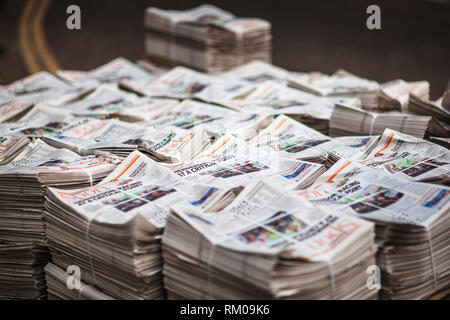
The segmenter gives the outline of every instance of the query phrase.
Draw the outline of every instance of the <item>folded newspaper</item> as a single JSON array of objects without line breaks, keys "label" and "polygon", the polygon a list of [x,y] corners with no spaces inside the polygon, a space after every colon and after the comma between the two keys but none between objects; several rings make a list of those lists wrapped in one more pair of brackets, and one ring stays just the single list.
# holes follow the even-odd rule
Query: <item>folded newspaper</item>
[{"label": "folded newspaper", "polygon": [[400,79],[388,82],[382,85],[380,90],[378,104],[378,108],[384,110],[396,110],[401,111],[405,110],[408,104],[408,101],[412,95],[427,100],[429,97],[430,84],[426,81],[422,81],[412,82],[408,83]]},{"label": "folded newspaper", "polygon": [[343,158],[352,159],[360,164],[375,169],[379,169],[390,174],[399,176],[409,180],[450,185],[450,153],[447,148],[442,147],[434,143],[411,136],[390,129],[386,129],[382,136],[354,137],[343,137],[335,139],[341,142],[345,142],[345,146],[339,146],[329,153],[328,161],[334,163]]},{"label": "folded newspaper", "polygon": [[362,103],[362,107],[369,110],[376,109],[378,106],[378,94],[381,86],[376,82],[358,77],[343,70],[339,70],[330,76],[318,72],[314,72],[303,74],[292,74],[289,78],[289,83],[291,86],[318,96],[328,96],[351,97],[355,97],[360,99]]},{"label": "folded newspaper", "polygon": [[335,97],[318,97],[311,94],[290,88],[272,81],[267,81],[256,86],[256,89],[245,98],[245,100],[262,107],[269,108],[273,114],[285,114],[323,133],[328,134],[329,126],[329,122],[335,103],[342,103],[356,107],[360,107],[361,103],[359,99],[355,98]]},{"label": "folded newspaper", "polygon": [[322,163],[326,162],[328,154],[338,143],[329,137],[318,132],[299,122],[285,115],[281,115],[266,128],[250,141],[250,143],[259,146],[268,146],[277,151],[279,156],[285,158],[302,160]]}]

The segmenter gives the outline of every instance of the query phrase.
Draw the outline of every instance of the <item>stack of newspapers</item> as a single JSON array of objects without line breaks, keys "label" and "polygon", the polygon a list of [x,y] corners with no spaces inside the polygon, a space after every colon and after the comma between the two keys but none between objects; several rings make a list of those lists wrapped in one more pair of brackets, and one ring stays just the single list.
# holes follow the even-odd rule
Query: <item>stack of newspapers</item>
[{"label": "stack of newspapers", "polygon": [[429,97],[430,84],[426,81],[408,82],[399,79],[397,80],[391,81],[382,85],[379,95],[378,108],[382,110],[402,110],[407,107],[410,96],[413,95],[421,99],[427,100]]},{"label": "stack of newspapers", "polygon": [[[82,157],[66,149],[58,150],[46,144],[40,139],[28,139],[28,144],[14,160],[5,165],[0,167],[0,194],[1,198],[0,205],[2,212],[0,220],[2,226],[0,235],[2,240],[0,246],[0,268],[5,286],[2,286],[1,296],[7,298],[44,298],[46,294],[43,268],[50,258],[46,245],[45,228],[42,214],[44,207],[44,194],[46,186],[56,186],[60,188],[73,187],[80,187],[95,184],[115,167],[120,162],[120,158],[98,156]],[[17,290],[12,289],[17,286]]]},{"label": "stack of newspapers", "polygon": [[[352,106],[340,103],[336,103],[330,118],[330,136],[355,135],[372,135],[381,134],[385,128],[391,128],[417,137],[424,138],[436,136],[441,137],[446,137],[450,136],[450,128],[448,124],[448,117],[444,123],[440,122],[436,116],[433,116],[434,110],[430,111],[421,107],[420,110],[421,115],[397,112],[383,113],[370,112],[365,110],[359,109]],[[415,101],[413,95],[410,101]]]},{"label": "stack of newspapers", "polygon": [[340,69],[330,76],[319,72],[315,72],[300,74],[293,74],[287,79],[290,85],[303,91],[319,96],[357,97],[361,100],[363,108],[370,110],[378,108],[378,96],[380,89],[380,84],[374,81],[358,77],[344,70]]},{"label": "stack of newspapers", "polygon": [[46,299],[47,295],[46,286],[45,275],[43,270],[45,266],[50,260],[50,255],[46,246],[38,243],[20,242],[13,242],[0,240],[0,272],[2,285],[0,289],[0,299],[24,299],[28,300],[37,299]]},{"label": "stack of newspapers", "polygon": [[[394,299],[423,299],[443,289],[448,288],[450,284],[449,261],[449,253],[450,243],[448,235],[450,216],[448,197],[450,193],[450,188],[442,186],[411,181],[402,177],[402,173],[411,177],[429,172],[428,162],[433,162],[433,158],[424,162],[411,163],[401,168],[406,160],[393,162],[390,168],[398,168],[394,173],[372,168],[373,161],[352,161],[342,159],[333,166],[307,190],[298,191],[300,195],[314,203],[320,204],[376,223],[376,242],[378,246],[377,265],[381,270],[381,298]],[[390,132],[380,140],[382,148],[376,147],[372,154],[376,154],[382,150],[394,133]],[[395,154],[395,146],[385,148],[386,153]]]},{"label": "stack of newspapers", "polygon": [[164,271],[166,287],[169,299],[372,299],[376,297],[376,291],[367,290],[364,273],[367,267],[375,263],[373,240],[374,240],[374,224],[349,216],[343,216],[332,210],[324,210],[312,206],[306,201],[288,193],[281,187],[264,180],[252,181],[226,209],[213,213],[205,214],[191,205],[185,204],[174,206],[168,220],[163,240],[164,248]]},{"label": "stack of newspapers", "polygon": [[420,115],[423,114],[427,115],[431,115],[444,123],[448,120],[450,116],[450,112],[448,108],[447,109],[443,107],[441,99],[436,101],[423,100],[418,97],[411,95],[409,100],[408,109],[409,112]]},{"label": "stack of newspapers", "polygon": [[2,285],[0,291],[0,296],[4,299],[13,299],[17,298],[28,299],[40,299],[45,298],[46,294],[43,268],[50,259],[49,251],[45,246],[45,228],[42,216],[43,204],[43,186],[38,180],[32,161],[40,157],[52,148],[43,143],[34,143],[27,139],[29,144],[14,161],[0,167],[0,209],[2,213],[0,217],[1,228],[0,235],[0,274],[2,274]]},{"label": "stack of newspapers", "polygon": [[135,151],[107,177],[95,186],[80,189],[64,190],[49,188],[46,197],[45,217],[50,249],[54,263],[65,270],[72,265],[80,267],[81,281],[101,287],[103,292],[113,297],[129,299],[160,299],[164,297],[161,273],[160,242],[161,233],[168,204],[180,197],[180,192],[169,186],[176,184],[176,176],[170,172],[160,172],[153,165],[151,159]]},{"label": "stack of newspapers", "polygon": [[[104,293],[112,297],[130,299],[161,299],[165,297],[162,278],[161,236],[170,205],[203,193],[209,189],[202,185],[182,184],[179,176],[138,151],[134,151],[109,175],[97,185],[86,188],[67,190],[49,188],[46,197],[45,217],[50,250],[54,263],[64,270],[72,265],[79,266],[81,275],[81,281],[100,287]],[[220,201],[224,193],[218,191],[214,196]]]},{"label": "stack of newspapers", "polygon": [[74,269],[68,268],[67,272],[52,263],[48,263],[45,267],[45,274],[48,290],[48,299],[51,300],[115,300],[114,298],[105,294],[94,287],[87,285],[78,278],[73,276],[76,274],[71,273],[80,271],[75,267]]},{"label": "stack of newspapers", "polygon": [[[0,88],[0,299],[84,299],[89,300],[150,299],[426,299],[450,289],[449,255],[450,171],[448,91],[437,101],[429,101],[427,81],[408,82],[396,80],[382,84],[340,70],[332,75],[292,72],[257,59],[220,74],[207,74],[181,66],[165,70],[146,62],[134,63],[121,57],[90,71],[60,70],[54,75],[43,71]],[[183,27],[199,27],[183,23]]]},{"label": "stack of newspapers", "polygon": [[255,59],[271,62],[271,24],[267,21],[255,18],[238,18],[230,13],[211,5],[202,5],[196,8],[184,11],[164,10],[152,7],[148,8],[145,13],[145,24],[147,32],[146,41],[146,53],[149,58],[155,61],[171,65],[181,64],[207,72],[216,72],[225,71]]}]

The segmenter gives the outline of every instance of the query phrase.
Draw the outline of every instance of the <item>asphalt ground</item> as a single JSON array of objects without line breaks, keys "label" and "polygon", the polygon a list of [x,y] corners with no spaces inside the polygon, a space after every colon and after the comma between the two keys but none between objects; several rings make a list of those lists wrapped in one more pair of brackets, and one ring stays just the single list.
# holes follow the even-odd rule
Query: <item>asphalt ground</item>
[{"label": "asphalt ground", "polygon": [[[239,16],[252,16],[264,18],[272,22],[273,44],[273,63],[290,70],[305,71],[315,70],[330,73],[342,68],[361,76],[383,82],[398,78],[409,80],[428,80],[431,84],[432,99],[441,95],[450,77],[450,1],[400,0],[390,1],[340,0],[331,1],[235,0],[208,1]],[[153,6],[169,9],[185,9],[200,5],[204,1],[184,0],[52,0],[0,0],[0,84],[7,84],[17,79],[40,70],[70,69],[89,70],[119,56],[134,60],[143,58],[145,30],[143,24],[144,9]],[[381,30],[368,30],[366,26],[366,7],[372,3],[381,7]],[[66,26],[66,7],[76,3],[81,9],[81,30],[68,30]]]}]

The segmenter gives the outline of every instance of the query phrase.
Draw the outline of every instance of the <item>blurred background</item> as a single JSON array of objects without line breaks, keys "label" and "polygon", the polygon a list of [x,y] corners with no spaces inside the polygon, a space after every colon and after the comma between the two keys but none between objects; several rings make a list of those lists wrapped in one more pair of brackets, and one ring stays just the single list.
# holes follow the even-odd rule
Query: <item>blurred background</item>
[{"label": "blurred background", "polygon": [[[144,59],[144,41],[145,31],[143,23],[144,11],[149,6],[179,10],[188,9],[204,3],[213,4],[242,17],[259,17],[272,22],[273,46],[273,63],[284,68],[297,71],[317,71],[332,73],[339,68],[343,68],[357,75],[382,82],[398,78],[410,81],[427,79],[431,84],[431,98],[436,99],[442,94],[450,76],[450,0],[407,0],[385,1],[347,0],[322,1],[246,0],[212,0],[208,1],[180,0],[0,0],[0,84],[6,84],[39,70],[55,68],[89,70],[120,56],[133,60]],[[76,3],[81,9],[81,30],[67,30],[66,25],[66,7]],[[376,3],[381,9],[381,30],[367,30],[366,25],[366,7]]]}]

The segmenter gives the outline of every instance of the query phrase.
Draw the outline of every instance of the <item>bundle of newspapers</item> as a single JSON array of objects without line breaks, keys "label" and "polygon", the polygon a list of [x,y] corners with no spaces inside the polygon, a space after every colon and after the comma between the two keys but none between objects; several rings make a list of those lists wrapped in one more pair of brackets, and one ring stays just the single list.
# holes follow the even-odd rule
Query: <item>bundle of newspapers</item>
[{"label": "bundle of newspapers", "polygon": [[1,298],[44,298],[46,294],[43,268],[50,258],[46,243],[43,217],[44,201],[44,194],[46,186],[56,186],[60,188],[77,187],[95,184],[115,167],[120,162],[119,158],[99,156],[82,157],[66,149],[58,150],[46,144],[39,139],[20,138],[27,140],[27,146],[8,164],[0,167],[0,208],[2,212],[0,219],[1,228],[0,233],[0,252],[0,272],[2,276],[3,284],[0,291]]},{"label": "bundle of newspapers", "polygon": [[225,71],[255,59],[271,62],[271,24],[267,21],[255,18],[238,18],[230,13],[211,5],[202,5],[196,8],[184,11],[164,10],[152,7],[148,8],[145,13],[145,26],[147,31],[145,47],[147,56],[154,61],[171,65],[181,64],[210,73],[215,72]]},{"label": "bundle of newspapers", "polygon": [[[372,111],[359,109],[347,103],[343,103],[337,102],[330,119],[330,132],[331,136],[362,134],[381,134],[385,128],[391,128],[420,138],[439,137],[450,137],[450,128],[449,124],[450,118],[450,107],[446,107],[443,99],[445,94],[436,101],[429,101],[429,83],[425,81],[412,82],[408,83],[402,80],[394,80],[383,85],[379,94],[379,101],[378,109]],[[350,117],[353,121],[347,121]]]},{"label": "bundle of newspapers", "polygon": [[[331,116],[330,123],[330,136],[355,135],[368,135],[381,134],[385,128],[391,128],[420,138],[437,137],[450,137],[450,129],[447,114],[445,122],[439,121],[437,116],[431,114],[435,111],[427,111],[427,109],[420,107],[420,111],[422,115],[417,115],[413,114],[396,112],[382,113],[371,112],[363,110],[344,104],[337,103]],[[352,118],[352,122],[347,120]],[[413,97],[410,101],[414,101]]]},{"label": "bundle of newspapers", "polygon": [[[206,192],[209,188],[203,185],[182,183],[179,176],[138,151],[134,151],[109,175],[97,185],[86,188],[67,190],[49,188],[46,197],[44,217],[46,221],[46,231],[53,262],[65,270],[72,265],[79,266],[81,275],[80,281],[100,287],[104,293],[114,298],[131,299],[159,299],[164,298],[162,275],[162,263],[160,243],[162,232],[170,205]],[[216,188],[215,201],[222,200],[223,193]]]},{"label": "bundle of newspapers", "polygon": [[375,264],[374,247],[374,228],[373,224],[348,216],[343,216],[336,212],[311,206],[308,202],[288,193],[281,187],[264,180],[257,179],[245,188],[235,200],[226,209],[213,213],[205,214],[190,204],[181,204],[173,207],[169,217],[163,239],[164,249],[164,271],[166,288],[170,299],[341,299],[368,299],[376,297],[377,291],[367,290],[364,273],[368,266]]},{"label": "bundle of newspapers", "polygon": [[43,71],[0,88],[0,298],[5,299],[363,299],[424,299],[450,288],[449,253],[450,172],[448,91],[437,101],[428,100],[429,84],[425,81],[408,82],[397,80],[382,84],[340,70],[332,75],[292,72],[260,60],[250,62],[214,76],[181,66],[165,69],[146,62],[135,63],[119,58],[90,71],[60,70],[54,75]]},{"label": "bundle of newspapers", "polygon": [[[387,173],[382,170],[373,170],[369,165],[359,166],[357,161],[342,159],[332,167],[309,189],[299,192],[303,197],[311,201],[376,223],[376,242],[378,246],[377,265],[381,270],[381,298],[394,299],[422,299],[450,286],[449,230],[450,218],[449,187],[416,182],[403,178],[403,174],[414,177],[413,172],[426,171],[426,162],[404,167],[398,166],[395,173]],[[383,148],[375,148],[372,154],[376,155]],[[387,152],[392,153],[395,148],[388,148]]]},{"label": "bundle of newspapers", "polygon": [[380,84],[375,81],[361,78],[341,69],[331,75],[327,75],[319,72],[303,73],[297,73],[290,76],[288,80],[290,85],[303,91],[311,93],[320,96],[348,96],[360,98],[363,108],[371,110],[378,108],[378,95],[381,88]]},{"label": "bundle of newspapers", "polygon": [[75,267],[73,270],[69,268],[67,272],[52,263],[48,263],[45,267],[45,273],[48,290],[48,299],[51,300],[116,300],[113,298],[105,294],[94,287],[82,283],[80,279],[68,272],[78,272],[79,270]]},{"label": "bundle of newspapers", "polygon": [[[64,270],[73,264],[80,268],[81,281],[102,288],[103,292],[113,297],[129,299],[160,299],[164,297],[161,273],[161,263],[159,241],[163,224],[164,211],[170,200],[174,201],[180,195],[168,185],[175,183],[169,172],[164,175],[153,168],[151,159],[136,151],[123,162],[107,177],[97,185],[83,189],[64,190],[49,188],[46,197],[46,206],[45,210],[46,230],[53,262]],[[133,179],[136,175],[141,178]],[[161,182],[167,183],[164,187]]]}]

